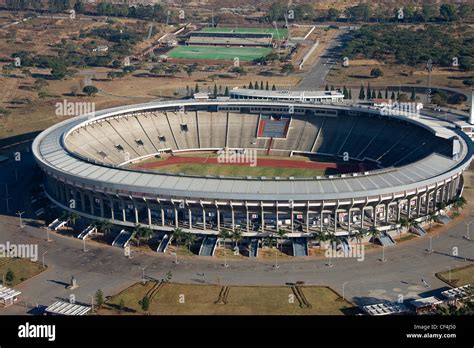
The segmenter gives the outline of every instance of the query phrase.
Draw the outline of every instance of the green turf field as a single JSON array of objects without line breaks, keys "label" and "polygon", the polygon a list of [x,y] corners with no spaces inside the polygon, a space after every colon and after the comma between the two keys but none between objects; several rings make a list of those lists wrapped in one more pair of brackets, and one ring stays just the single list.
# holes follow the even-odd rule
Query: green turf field
[{"label": "green turf field", "polygon": [[258,177],[262,176],[269,177],[311,177],[324,175],[324,170],[301,168],[270,167],[258,166],[255,167],[239,165],[206,164],[194,163],[185,163],[183,164],[172,164],[154,169],[158,172],[169,173],[183,173],[193,175],[208,175],[237,176],[251,176]]},{"label": "green turf field", "polygon": [[201,30],[201,32],[225,32],[248,33],[269,33],[273,34],[275,40],[279,38],[282,39],[288,36],[288,29],[277,29],[279,30],[272,28],[235,28],[213,27],[206,27]]},{"label": "green turf field", "polygon": [[168,58],[183,59],[194,59],[217,60],[224,60],[233,61],[235,57],[238,57],[240,61],[251,61],[257,58],[263,57],[271,53],[272,49],[270,48],[260,48],[254,47],[250,48],[232,47],[202,46],[178,46],[168,53]]}]

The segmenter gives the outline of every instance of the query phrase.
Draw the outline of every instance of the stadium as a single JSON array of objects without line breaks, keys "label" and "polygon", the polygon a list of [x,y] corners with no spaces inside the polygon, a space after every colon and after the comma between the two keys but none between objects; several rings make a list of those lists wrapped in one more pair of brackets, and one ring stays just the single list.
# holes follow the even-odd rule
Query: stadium
[{"label": "stadium", "polygon": [[[375,227],[387,237],[399,228],[402,218],[422,221],[431,213],[461,195],[463,187],[462,173],[470,164],[473,149],[471,140],[461,131],[421,114],[407,114],[379,108],[339,103],[296,103],[262,100],[217,99],[213,100],[185,100],[147,103],[109,109],[63,121],[42,132],[33,142],[33,153],[45,176],[45,189],[50,200],[59,207],[92,220],[108,219],[120,228],[131,230],[137,224],[147,225],[156,232],[167,233],[178,227],[185,231],[216,239],[220,230],[241,231],[244,237],[254,240],[283,229],[289,237],[303,246],[296,255],[307,255],[307,238],[313,233],[329,233],[346,242],[350,241],[355,232]],[[254,154],[256,164],[220,161],[220,156],[243,157]]]}]

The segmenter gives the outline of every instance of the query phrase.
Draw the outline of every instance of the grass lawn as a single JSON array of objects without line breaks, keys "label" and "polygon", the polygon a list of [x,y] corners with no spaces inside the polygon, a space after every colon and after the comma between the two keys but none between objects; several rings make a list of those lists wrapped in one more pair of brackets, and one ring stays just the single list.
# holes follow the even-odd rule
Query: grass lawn
[{"label": "grass lawn", "polygon": [[[474,283],[474,264],[473,264],[459,268],[455,269],[454,268],[451,272],[447,271],[437,273],[436,276],[443,281],[455,287],[458,287]],[[451,282],[448,280],[451,279]]]},{"label": "grass lawn", "polygon": [[0,281],[2,278],[2,276],[5,276],[9,269],[13,271],[14,275],[14,280],[10,283],[5,280],[5,286],[14,286],[36,275],[44,270],[41,264],[37,262],[33,262],[27,259],[21,258],[0,258]]},{"label": "grass lawn", "polygon": [[229,33],[233,32],[238,33],[269,33],[273,34],[274,38],[278,38],[282,39],[288,36],[288,29],[284,29],[264,28],[235,28],[213,27],[206,27],[201,30],[201,32],[224,32]]},{"label": "grass lawn", "polygon": [[[163,286],[151,302],[148,313],[159,315],[275,315],[289,314],[298,315],[304,314],[311,315],[319,314],[342,315],[344,310],[352,309],[353,305],[343,300],[328,287],[303,287],[302,289],[308,301],[312,306],[311,308],[300,308],[297,300],[290,301],[292,291],[289,286],[274,287],[230,286],[226,304],[217,304],[222,286],[213,285],[175,284],[171,283]],[[149,282],[144,285],[140,283],[135,284],[118,294],[113,296],[99,312],[99,314],[117,314],[117,308],[122,298],[125,305],[123,314],[144,314],[138,303],[157,283]]]},{"label": "grass lawn", "polygon": [[260,48],[254,47],[250,48],[232,47],[201,46],[200,46],[178,46],[172,50],[167,54],[169,58],[184,59],[194,59],[217,60],[222,60],[233,61],[235,57],[238,57],[240,61],[250,61],[268,55],[273,50],[270,48]]},{"label": "grass lawn", "polygon": [[301,168],[269,167],[253,167],[240,165],[218,164],[182,163],[184,164],[173,164],[160,167],[153,169],[158,172],[169,173],[182,173],[194,175],[212,175],[235,176],[251,176],[258,177],[262,176],[269,177],[291,177],[311,177],[324,175],[324,170]]}]

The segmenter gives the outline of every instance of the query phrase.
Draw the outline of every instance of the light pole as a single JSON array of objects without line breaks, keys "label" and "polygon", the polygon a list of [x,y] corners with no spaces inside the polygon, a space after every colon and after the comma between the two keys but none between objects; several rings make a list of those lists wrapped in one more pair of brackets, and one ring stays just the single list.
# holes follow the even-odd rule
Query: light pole
[{"label": "light pole", "polygon": [[451,284],[451,269],[452,271],[451,267],[448,266],[449,271],[448,278],[449,283]]},{"label": "light pole", "polygon": [[143,267],[139,267],[142,271],[142,284],[145,284],[145,269],[149,266],[145,266]]},{"label": "light pole", "polygon": [[224,262],[223,266],[226,268],[229,267],[228,262],[227,264],[226,251],[225,241],[224,243]]},{"label": "light pole", "polygon": [[382,245],[382,258],[379,260],[382,262],[386,262],[387,260],[385,258],[384,245]]},{"label": "light pole", "polygon": [[433,251],[432,246],[432,236],[430,236],[429,239],[430,243],[429,244],[429,249],[425,249],[430,253],[434,252]]},{"label": "light pole", "polygon": [[88,250],[86,248],[86,238],[84,238],[83,241],[83,252],[87,252]]},{"label": "light pole", "polygon": [[93,313],[94,309],[94,297],[95,296],[91,295],[91,310]]},{"label": "light pole", "polygon": [[48,243],[52,241],[50,238],[49,233],[49,227],[46,227],[47,240],[46,238],[46,240]]},{"label": "light pole", "polygon": [[20,225],[20,229],[21,228],[25,227],[22,222],[22,215],[26,212],[22,211],[21,212],[19,211],[15,214],[19,216]]},{"label": "light pole", "polygon": [[278,261],[278,250],[276,247],[275,259],[275,263],[274,268],[277,269],[279,268]]},{"label": "light pole", "polygon": [[470,225],[471,225],[473,221],[469,221],[471,222],[465,223],[466,225],[466,234],[465,239],[470,240]]},{"label": "light pole", "polygon": [[45,268],[45,254],[49,251],[46,251],[42,253],[42,267]]},{"label": "light pole", "polygon": [[174,263],[176,264],[180,264],[179,263],[177,256],[177,249],[174,254],[175,254],[175,259]]},{"label": "light pole", "polygon": [[347,281],[342,284],[342,288],[343,300],[345,300],[345,285],[349,282]]}]

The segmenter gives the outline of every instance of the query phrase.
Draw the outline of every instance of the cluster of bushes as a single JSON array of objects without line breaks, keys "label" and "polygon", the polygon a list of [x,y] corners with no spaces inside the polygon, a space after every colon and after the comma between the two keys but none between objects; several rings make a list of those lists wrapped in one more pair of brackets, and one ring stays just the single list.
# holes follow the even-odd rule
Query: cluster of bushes
[{"label": "cluster of bushes", "polygon": [[367,59],[375,59],[383,61],[390,60],[395,60],[395,63],[411,65],[426,64],[429,58],[433,64],[445,67],[453,66],[453,62],[457,61],[460,69],[467,71],[473,70],[474,47],[472,38],[461,38],[453,37],[451,30],[449,28],[445,28],[430,26],[424,29],[413,30],[404,28],[395,27],[390,25],[382,24],[383,25],[364,26],[352,34],[352,39],[347,44],[344,50],[343,54],[350,58],[359,57],[363,57]]}]

